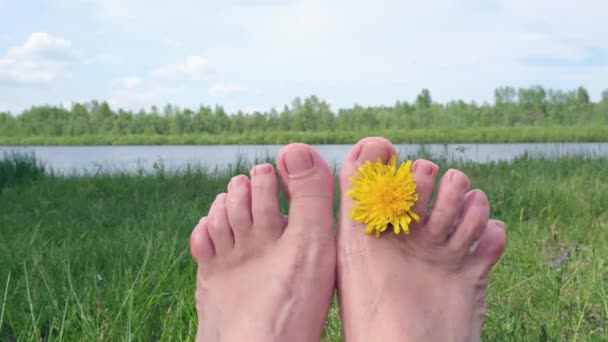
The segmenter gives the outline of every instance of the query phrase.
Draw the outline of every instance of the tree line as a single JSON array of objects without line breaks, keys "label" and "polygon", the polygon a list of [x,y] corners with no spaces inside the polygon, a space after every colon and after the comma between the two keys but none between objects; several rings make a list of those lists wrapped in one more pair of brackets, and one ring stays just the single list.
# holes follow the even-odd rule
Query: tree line
[{"label": "tree line", "polygon": [[495,90],[493,103],[480,103],[456,100],[445,103],[434,102],[429,89],[423,89],[412,102],[398,100],[393,106],[359,106],[333,111],[328,103],[315,96],[294,99],[290,105],[285,105],[282,109],[246,114],[240,111],[229,115],[222,106],[201,106],[195,110],[167,104],[161,111],[155,106],[135,112],[122,109],[114,109],[106,102],[75,103],[69,108],[54,106],[34,106],[16,115],[0,112],[0,135],[8,137],[24,137],[39,136],[43,137],[109,135],[117,136],[132,135],[186,135],[207,134],[211,135],[264,133],[269,132],[312,132],[316,131],[349,132],[397,129],[436,129],[488,127],[557,126],[592,126],[608,124],[608,89],[603,91],[599,102],[592,101],[586,89],[582,87],[568,91],[545,89],[539,85],[527,88],[500,87]]}]

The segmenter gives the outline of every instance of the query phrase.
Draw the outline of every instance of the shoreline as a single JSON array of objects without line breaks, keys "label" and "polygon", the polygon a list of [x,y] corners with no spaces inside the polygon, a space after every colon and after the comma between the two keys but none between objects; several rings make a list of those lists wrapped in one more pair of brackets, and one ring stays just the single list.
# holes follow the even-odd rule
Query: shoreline
[{"label": "shoreline", "polygon": [[368,136],[383,136],[397,144],[460,144],[473,143],[480,144],[503,143],[539,143],[608,142],[608,126],[573,126],[545,127],[523,126],[521,127],[489,127],[456,129],[377,130],[360,132],[337,131],[275,132],[249,133],[225,135],[95,135],[67,136],[8,136],[0,137],[0,146],[147,146],[170,145],[282,145],[293,142],[301,142],[318,145],[345,144],[353,144],[362,138]]}]

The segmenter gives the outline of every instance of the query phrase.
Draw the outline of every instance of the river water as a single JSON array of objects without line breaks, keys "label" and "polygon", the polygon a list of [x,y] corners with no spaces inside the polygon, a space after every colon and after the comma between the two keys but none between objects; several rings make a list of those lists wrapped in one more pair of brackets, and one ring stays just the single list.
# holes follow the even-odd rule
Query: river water
[{"label": "river water", "polygon": [[[240,159],[252,163],[258,160],[276,156],[282,145],[206,145],[204,146],[30,146],[24,147],[0,146],[0,157],[3,153],[18,152],[32,153],[48,167],[59,173],[85,173],[101,171],[122,170],[130,171],[139,170],[152,170],[160,164],[169,169],[181,168],[187,165],[207,167],[224,167]],[[533,156],[544,156],[554,158],[570,155],[608,156],[608,143],[523,143],[521,144],[430,144],[426,145],[404,144],[396,145],[402,157],[415,158],[419,156],[446,158],[450,160],[467,160],[484,163],[495,161],[508,161],[527,153]],[[333,165],[338,165],[353,145],[314,145],[327,162]]]}]

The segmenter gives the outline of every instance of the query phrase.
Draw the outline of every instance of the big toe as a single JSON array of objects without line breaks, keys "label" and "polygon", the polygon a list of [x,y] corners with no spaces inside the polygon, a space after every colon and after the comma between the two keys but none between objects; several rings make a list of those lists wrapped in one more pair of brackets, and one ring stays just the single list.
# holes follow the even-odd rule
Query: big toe
[{"label": "big toe", "polygon": [[346,193],[353,187],[350,179],[355,173],[361,165],[368,161],[373,162],[380,160],[384,163],[388,162],[392,156],[398,154],[393,145],[386,139],[378,137],[369,137],[361,140],[353,147],[342,164],[340,172],[340,190],[341,194],[340,203],[340,214],[339,235],[349,234],[353,230],[358,231],[357,236],[362,236],[360,233],[366,229],[364,223],[356,223],[350,219],[350,214],[354,207],[353,199]]},{"label": "big toe", "polygon": [[290,144],[280,151],[277,161],[277,166],[281,179],[282,187],[289,201],[289,211],[288,226],[283,234],[294,234],[304,238],[314,237],[319,238],[328,238],[333,236],[332,228],[333,224],[333,209],[334,179],[331,171],[327,164],[313,148],[304,144]]},{"label": "big toe", "polygon": [[385,163],[389,161],[391,156],[397,154],[396,150],[389,140],[381,137],[369,137],[361,140],[353,147],[342,164],[340,172],[340,180],[341,192],[344,193],[344,190],[351,187],[349,179],[358,169],[362,165],[367,161],[376,162],[379,158]]}]

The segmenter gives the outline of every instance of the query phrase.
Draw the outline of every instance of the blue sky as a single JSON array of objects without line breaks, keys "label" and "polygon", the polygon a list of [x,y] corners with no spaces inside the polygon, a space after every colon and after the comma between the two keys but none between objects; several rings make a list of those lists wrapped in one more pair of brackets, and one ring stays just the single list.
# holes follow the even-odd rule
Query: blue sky
[{"label": "blue sky", "polygon": [[116,107],[135,109],[169,103],[190,107],[206,104],[222,104],[230,111],[241,109],[249,112],[289,104],[294,97],[315,94],[331,103],[333,108],[349,107],[356,103],[365,105],[392,104],[397,100],[412,100],[422,88],[429,88],[436,101],[456,99],[492,101],[494,87],[503,85],[526,86],[538,84],[565,90],[584,85],[595,100],[608,85],[608,25],[605,18],[608,2],[604,0],[552,1],[431,0],[421,1],[298,0],[294,1],[264,0],[175,0],[171,2],[154,0],[0,0],[0,109],[16,112],[35,104],[70,105],[73,101],[106,100]]}]

